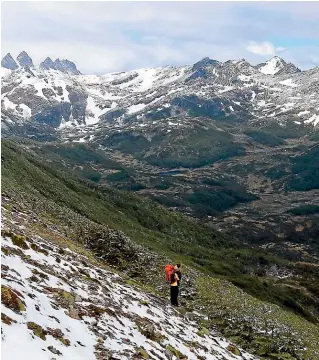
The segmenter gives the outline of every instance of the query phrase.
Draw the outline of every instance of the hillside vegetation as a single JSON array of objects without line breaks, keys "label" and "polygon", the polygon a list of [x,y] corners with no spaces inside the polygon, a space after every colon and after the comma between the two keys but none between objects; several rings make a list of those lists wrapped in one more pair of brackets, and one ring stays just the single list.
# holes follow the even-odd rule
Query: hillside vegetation
[{"label": "hillside vegetation", "polygon": [[[262,356],[274,359],[316,359],[318,348],[318,295],[315,284],[318,274],[317,268],[300,264],[300,270],[305,276],[304,289],[299,285],[304,279],[294,278],[293,273],[298,270],[287,260],[244,245],[179,213],[168,210],[146,198],[83,180],[71,172],[59,169],[29,150],[26,143],[19,144],[5,139],[2,143],[2,190],[7,210],[14,213],[15,209],[26,212],[38,221],[28,224],[29,231],[53,234],[57,232],[59,236],[89,249],[95,255],[111,263],[143,286],[148,286],[150,291],[162,292],[162,268],[168,258],[183,263],[190,283],[185,282],[184,308],[189,310],[201,308],[209,314],[209,321],[201,326],[208,328],[217,326],[220,331],[246,348],[251,349]],[[267,272],[272,265],[292,273],[288,279],[282,279],[272,276]],[[152,280],[145,285],[144,269],[152,269]],[[112,229],[120,234],[121,245],[111,237]],[[266,273],[261,276],[256,276],[260,269]]]}]

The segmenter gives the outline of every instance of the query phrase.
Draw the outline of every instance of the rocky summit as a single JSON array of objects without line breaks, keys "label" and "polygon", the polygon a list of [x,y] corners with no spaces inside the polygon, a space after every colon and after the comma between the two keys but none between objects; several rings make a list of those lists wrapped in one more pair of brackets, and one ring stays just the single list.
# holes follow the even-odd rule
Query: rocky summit
[{"label": "rocky summit", "polygon": [[21,67],[27,66],[29,67],[33,67],[33,62],[31,58],[29,56],[25,51],[23,51],[18,55],[17,60],[17,61]]},{"label": "rocky summit", "polygon": [[16,70],[19,66],[18,65],[9,52],[1,61],[1,66],[4,68],[12,70]]}]

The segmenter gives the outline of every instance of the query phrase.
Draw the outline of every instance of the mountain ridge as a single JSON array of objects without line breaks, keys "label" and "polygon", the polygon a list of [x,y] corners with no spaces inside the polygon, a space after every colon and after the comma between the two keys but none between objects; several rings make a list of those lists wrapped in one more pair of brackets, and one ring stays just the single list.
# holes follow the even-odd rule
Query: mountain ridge
[{"label": "mountain ridge", "polygon": [[[241,62],[246,62],[246,59],[231,60],[227,60],[224,62],[212,59],[209,57],[204,57],[196,63],[192,65],[193,70],[194,69],[199,66],[211,64],[220,64],[230,62],[234,64]],[[288,63],[282,58],[276,55],[271,58],[265,62],[256,64],[257,65],[250,65],[259,70],[263,66],[268,63],[274,62],[279,62],[281,66],[279,67],[283,68],[287,65],[294,67],[296,72],[302,71],[292,63]],[[32,64],[31,66],[34,66],[32,60],[24,49],[17,57],[17,59],[24,57],[28,57]],[[38,65],[41,69],[41,65],[47,61],[48,61],[52,64],[53,62],[50,57],[48,57]],[[124,71],[116,71],[118,72],[113,72],[102,74],[102,76],[106,74],[116,73],[120,73]],[[131,72],[139,69],[132,69],[123,72]],[[13,57],[9,52],[2,60],[9,56]],[[178,67],[185,66],[192,66],[190,65],[174,65]],[[278,69],[273,75],[277,73],[282,69]],[[6,68],[5,64],[1,66]],[[65,62],[70,60],[64,59]],[[313,68],[306,70],[303,70],[306,71],[313,69]],[[55,61],[59,61],[58,57]],[[150,69],[153,67],[146,67]],[[159,68],[165,67],[164,65]],[[44,67],[43,69],[49,69]],[[76,75],[78,73],[73,73]],[[24,65],[19,65],[22,66]]]},{"label": "mountain ridge", "polygon": [[[29,68],[36,68],[31,57],[27,53],[24,49],[17,57],[15,61],[10,53],[9,53],[2,59],[1,64],[2,67],[9,70],[15,70],[26,67]],[[38,68],[43,70],[47,70],[51,69],[58,70],[67,74],[79,75],[81,73],[76,67],[74,63],[66,59],[61,60],[57,58],[54,63],[49,56],[44,61],[39,64]]]},{"label": "mountain ridge", "polygon": [[[278,57],[273,58],[281,63],[275,74],[264,74],[260,71],[265,65],[252,66],[244,60],[220,62],[206,57],[192,66],[170,66],[159,68],[140,69],[126,72],[105,74],[100,76],[92,75],[81,75],[72,61],[55,59],[54,63],[49,57],[39,67],[33,68],[25,67],[9,71],[3,75],[2,96],[2,106],[4,130],[12,125],[30,121],[36,124],[44,123],[56,129],[72,130],[82,126],[91,126],[115,122],[119,126],[124,123],[144,124],[144,120],[170,117],[193,112],[228,118],[235,118],[239,121],[257,122],[265,118],[272,118],[283,124],[291,118],[297,123],[316,127],[319,123],[319,113],[315,104],[318,88],[319,72],[317,68],[305,71],[301,71]],[[192,96],[194,105],[186,103],[183,98]],[[9,66],[15,66],[8,57]]]}]

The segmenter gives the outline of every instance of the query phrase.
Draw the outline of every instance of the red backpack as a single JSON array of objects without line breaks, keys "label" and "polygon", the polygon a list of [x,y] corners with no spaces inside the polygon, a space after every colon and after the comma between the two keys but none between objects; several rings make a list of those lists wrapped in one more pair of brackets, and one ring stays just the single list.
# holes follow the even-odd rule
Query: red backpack
[{"label": "red backpack", "polygon": [[167,264],[165,267],[165,280],[169,282],[171,281],[171,276],[174,272],[175,268],[174,270],[174,265],[170,264]]}]

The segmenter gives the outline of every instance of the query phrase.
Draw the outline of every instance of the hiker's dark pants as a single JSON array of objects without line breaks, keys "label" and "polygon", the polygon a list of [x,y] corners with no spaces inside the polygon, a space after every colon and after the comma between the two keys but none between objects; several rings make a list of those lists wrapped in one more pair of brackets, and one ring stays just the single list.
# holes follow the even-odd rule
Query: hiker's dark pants
[{"label": "hiker's dark pants", "polygon": [[171,304],[174,306],[178,306],[178,301],[179,287],[177,286],[171,286]]}]

